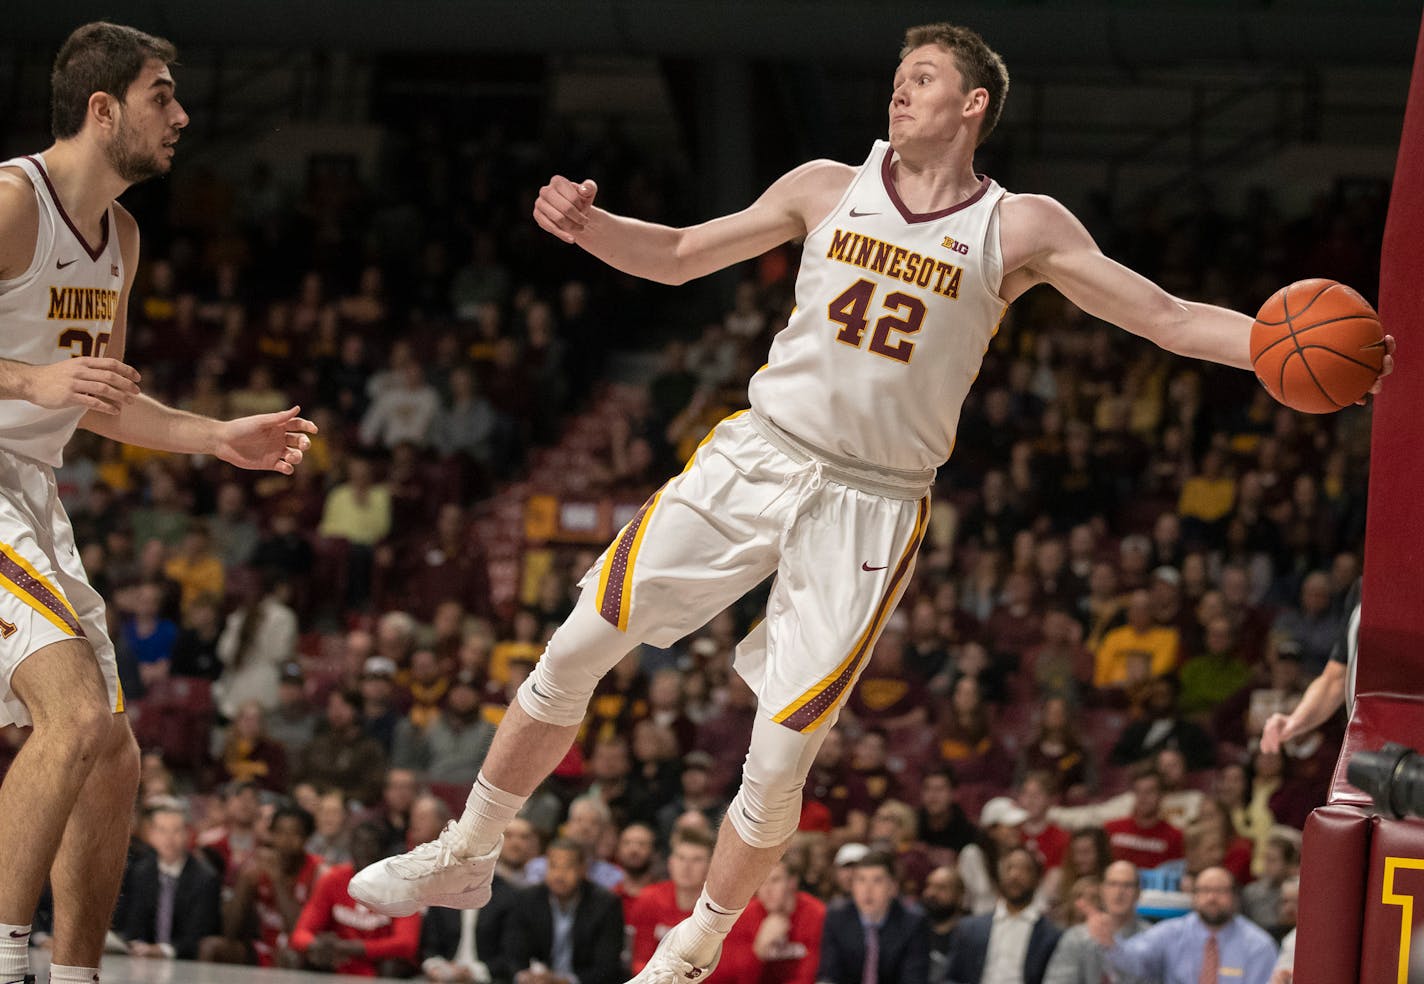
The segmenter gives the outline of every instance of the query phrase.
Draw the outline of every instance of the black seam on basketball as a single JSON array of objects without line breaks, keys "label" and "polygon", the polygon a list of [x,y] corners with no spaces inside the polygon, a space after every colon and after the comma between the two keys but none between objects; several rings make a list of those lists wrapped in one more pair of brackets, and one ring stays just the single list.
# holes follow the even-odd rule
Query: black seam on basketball
[{"label": "black seam on basketball", "polygon": [[[1338,410],[1345,406],[1337,402],[1319,381],[1304,354],[1302,347],[1295,337],[1297,333],[1293,325],[1289,323],[1287,325],[1292,343],[1295,347],[1295,354],[1300,356],[1302,363],[1310,377],[1321,393]],[[1289,285],[1283,295],[1283,307],[1289,322],[1290,316],[1288,305]],[[1315,300],[1328,289],[1331,284],[1317,293],[1311,301],[1297,316],[1304,313]],[[1281,394],[1284,398],[1284,369],[1289,357],[1282,363]]]},{"label": "black seam on basketball", "polygon": [[1325,345],[1315,344],[1304,345],[1302,350],[1311,348],[1322,349],[1329,352],[1339,358],[1368,370],[1378,372],[1376,367],[1362,361],[1353,358]]},{"label": "black seam on basketball", "polygon": [[[1282,300],[1282,305],[1285,318],[1280,321],[1261,321],[1258,317],[1257,321],[1264,326],[1279,326],[1287,323],[1292,319],[1288,307],[1288,294],[1290,285],[1283,289]],[[1329,283],[1310,300],[1305,307],[1296,313],[1297,317],[1305,313],[1321,295],[1337,284],[1336,282]]]},{"label": "black seam on basketball", "polygon": [[1302,363],[1306,371],[1321,393],[1328,401],[1338,409],[1343,409],[1345,405],[1334,400],[1333,396],[1327,391],[1314,372],[1305,356],[1302,348],[1297,343],[1297,351],[1300,355]]},{"label": "black seam on basketball", "polygon": [[[1293,335],[1303,334],[1319,327],[1354,319],[1371,320],[1378,324],[1378,320],[1361,314],[1352,314],[1322,321],[1294,331]],[[1254,357],[1258,359],[1277,345],[1286,340],[1287,336],[1283,336],[1273,341],[1260,350]],[[1266,326],[1278,326],[1285,323],[1273,323],[1259,322]],[[1368,347],[1384,345],[1382,340],[1378,342],[1372,342]]]}]

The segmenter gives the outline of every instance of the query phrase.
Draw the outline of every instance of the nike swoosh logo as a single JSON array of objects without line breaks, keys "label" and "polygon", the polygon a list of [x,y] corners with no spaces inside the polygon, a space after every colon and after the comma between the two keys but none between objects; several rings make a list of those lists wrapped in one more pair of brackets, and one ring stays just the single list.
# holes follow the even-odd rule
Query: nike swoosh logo
[{"label": "nike swoosh logo", "polygon": [[888,565],[873,567],[868,565],[868,562],[863,562],[862,566],[862,570],[866,572],[874,572],[884,570],[888,567]]},{"label": "nike swoosh logo", "polygon": [[10,938],[15,939],[22,939],[31,935],[30,931],[16,930],[12,930],[9,934]]},{"label": "nike swoosh logo", "polygon": [[57,269],[63,269],[70,265],[75,263],[79,260],[76,258],[66,262],[57,261]]},{"label": "nike swoosh logo", "polygon": [[850,217],[857,217],[878,215],[882,213],[878,212],[864,212],[858,211],[853,207],[849,213]]}]

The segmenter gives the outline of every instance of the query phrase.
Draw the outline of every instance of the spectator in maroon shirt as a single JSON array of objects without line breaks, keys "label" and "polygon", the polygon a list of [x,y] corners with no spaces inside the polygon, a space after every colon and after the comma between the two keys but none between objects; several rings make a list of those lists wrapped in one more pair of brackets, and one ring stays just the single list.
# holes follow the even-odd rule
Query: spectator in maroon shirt
[{"label": "spectator in maroon shirt", "polygon": [[1108,835],[1114,859],[1131,861],[1141,869],[1152,869],[1168,861],[1184,857],[1184,844],[1182,832],[1161,817],[1161,804],[1163,785],[1161,776],[1153,770],[1141,772],[1133,781],[1132,788],[1135,799],[1133,811],[1129,816],[1109,822],[1103,826]]},{"label": "spectator in maroon shirt", "polygon": [[814,760],[806,781],[804,798],[825,805],[833,830],[847,828],[850,810],[849,789],[846,780],[844,762],[844,733],[838,729],[831,729],[823,740]]},{"label": "spectator in maroon shirt", "polygon": [[850,824],[854,829],[863,831],[871,815],[882,802],[898,797],[899,781],[887,764],[888,741],[885,732],[877,728],[866,730],[854,744],[846,772],[846,780],[849,793],[848,802],[851,814]]},{"label": "spectator in maroon shirt", "polygon": [[977,677],[963,676],[956,681],[947,706],[939,714],[938,745],[940,761],[953,766],[960,779],[966,782],[988,781],[1003,776],[1009,767],[1006,755],[993,734],[987,709],[981,697]]},{"label": "spectator in maroon shirt", "polygon": [[1025,652],[1042,641],[1042,616],[1034,605],[1034,580],[1030,573],[1015,571],[1006,578],[1002,603],[991,614],[985,626],[985,637],[991,653],[996,659],[1005,660],[1017,668]]},{"label": "spectator in maroon shirt", "polygon": [[1020,752],[1019,775],[1024,776],[1040,770],[1051,776],[1056,788],[1066,791],[1065,798],[1071,802],[1082,802],[1095,781],[1094,752],[1082,743],[1070,711],[1068,701],[1062,696],[1051,696],[1044,702],[1038,731]]}]

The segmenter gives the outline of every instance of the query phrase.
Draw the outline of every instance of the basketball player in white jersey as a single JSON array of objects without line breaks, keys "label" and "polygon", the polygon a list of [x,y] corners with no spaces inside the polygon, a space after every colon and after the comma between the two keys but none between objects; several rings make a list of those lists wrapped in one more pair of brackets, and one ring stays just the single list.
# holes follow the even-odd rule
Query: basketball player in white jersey
[{"label": "basketball player in white jersey", "polygon": [[438,840],[363,871],[350,885],[353,896],[382,911],[404,914],[426,904],[475,907],[485,902],[502,829],[571,744],[597,680],[636,644],[670,645],[775,571],[765,619],[737,651],[736,665],[760,701],[740,789],[727,812],[705,889],[691,916],[668,933],[637,983],[693,981],[712,971],[726,934],[796,829],[805,775],[907,583],[924,532],[934,471],[950,455],[961,406],[1007,305],[1035,284],[1050,283],[1088,312],[1186,356],[1248,368],[1249,316],[1178,299],[1103,255],[1080,223],[1052,198],[1012,194],[973,171],[973,153],[998,120],[1009,83],[1003,62],[973,31],[940,23],[909,30],[891,91],[888,142],[877,142],[860,168],[819,160],[790,171],[742,212],[682,230],[649,224],[594,208],[595,184],[556,177],[542,189],[533,214],[540,227],[627,273],[675,285],[749,259],[787,240],[805,239],[793,314],[749,388],[751,409],[718,425],[684,470],[649,501],[585,578],[581,599],[520,691],[496,736],[462,816]]},{"label": "basketball player in white jersey", "polygon": [[106,634],[103,599],[88,585],[52,474],[75,427],[156,450],[212,454],[239,467],[292,473],[316,428],[292,410],[223,422],[174,410],[141,394],[138,373],[123,363],[128,298],[139,259],[139,235],[134,219],[114,199],[133,183],[168,172],[187,117],[174,95],[172,45],[131,28],[98,22],[76,29],[60,50],[53,69],[52,146],[42,153],[0,163],[0,723],[34,727],[0,787],[0,982],[30,981],[26,949],[31,917],[47,874],[56,901],[52,982],[97,982],[100,956],[122,874],[139,771],[139,753],[124,712],[113,647]]}]

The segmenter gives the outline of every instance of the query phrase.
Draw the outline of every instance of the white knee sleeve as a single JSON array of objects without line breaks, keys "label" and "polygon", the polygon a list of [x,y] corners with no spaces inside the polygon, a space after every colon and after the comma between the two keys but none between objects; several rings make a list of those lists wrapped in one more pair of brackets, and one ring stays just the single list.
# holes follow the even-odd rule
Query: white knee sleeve
[{"label": "white knee sleeve", "polygon": [[[519,688],[517,695],[520,704],[531,717],[544,723],[557,726],[573,726],[582,722],[598,678],[583,680],[584,674],[575,674],[572,680],[554,681],[555,674],[549,670],[550,660],[541,660]],[[576,685],[581,682],[587,683],[586,687]]]},{"label": "white knee sleeve", "polygon": [[795,832],[799,822],[803,789],[806,777],[822,742],[830,729],[830,723],[809,734],[791,730],[759,714],[755,720],[741,786],[728,808],[726,817],[743,841],[755,848],[781,847]]}]

